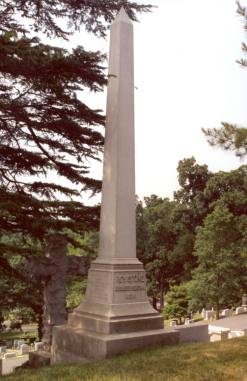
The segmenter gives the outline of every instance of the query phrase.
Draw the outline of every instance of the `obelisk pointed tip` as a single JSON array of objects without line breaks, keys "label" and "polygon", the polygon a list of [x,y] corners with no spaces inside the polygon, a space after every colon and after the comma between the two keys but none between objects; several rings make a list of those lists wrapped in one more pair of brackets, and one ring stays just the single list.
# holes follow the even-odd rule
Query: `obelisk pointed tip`
[{"label": "obelisk pointed tip", "polygon": [[114,22],[124,22],[132,24],[132,22],[128,15],[127,14],[123,6],[122,6],[115,19]]}]

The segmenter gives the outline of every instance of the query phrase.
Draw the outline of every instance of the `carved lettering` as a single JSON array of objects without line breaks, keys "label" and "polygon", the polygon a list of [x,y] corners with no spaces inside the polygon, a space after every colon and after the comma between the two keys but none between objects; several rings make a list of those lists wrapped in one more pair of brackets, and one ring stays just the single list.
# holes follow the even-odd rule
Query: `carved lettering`
[{"label": "carved lettering", "polygon": [[118,275],[116,279],[116,283],[119,284],[125,284],[138,283],[145,284],[145,275],[142,273],[138,273],[134,274]]},{"label": "carved lettering", "polygon": [[[146,284],[145,274],[142,272],[138,272],[136,273],[131,273],[119,274],[116,276],[115,283],[115,291],[122,292],[129,292],[129,291],[133,292],[140,291],[144,291],[145,293],[146,287],[145,288]],[[132,293],[131,299],[135,298],[134,297]],[[127,296],[126,294],[126,298],[127,300]]]}]

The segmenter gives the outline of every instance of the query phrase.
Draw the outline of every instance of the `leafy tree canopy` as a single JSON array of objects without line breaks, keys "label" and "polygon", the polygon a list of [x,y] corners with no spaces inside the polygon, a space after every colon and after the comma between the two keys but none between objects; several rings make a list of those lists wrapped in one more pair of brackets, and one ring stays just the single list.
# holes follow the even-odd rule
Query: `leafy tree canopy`
[{"label": "leafy tree canopy", "polygon": [[205,306],[214,307],[218,318],[220,309],[233,305],[239,301],[241,295],[246,287],[247,272],[246,261],[247,257],[246,244],[246,233],[247,219],[246,214],[243,219],[233,215],[221,199],[217,204],[212,212],[205,218],[203,226],[198,227],[197,231],[195,248],[198,259],[198,266],[195,270],[193,276],[189,289],[189,293],[191,301],[191,308],[199,308]]}]

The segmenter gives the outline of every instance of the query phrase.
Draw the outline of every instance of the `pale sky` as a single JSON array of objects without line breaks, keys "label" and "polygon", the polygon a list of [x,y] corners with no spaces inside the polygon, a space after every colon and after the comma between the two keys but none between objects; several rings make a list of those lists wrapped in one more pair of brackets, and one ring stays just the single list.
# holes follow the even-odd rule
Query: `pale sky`
[{"label": "pale sky", "polygon": [[135,47],[136,83],[139,89],[136,93],[136,161],[137,177],[136,182],[137,194],[142,196],[154,193],[163,196],[171,196],[178,185],[176,168],[179,160],[193,155],[200,164],[206,163],[212,171],[235,169],[242,163],[231,154],[210,147],[201,131],[201,127],[218,127],[222,120],[247,126],[247,70],[243,70],[235,61],[242,57],[241,44],[244,40],[243,21],[236,13],[236,4],[234,0],[160,0],[155,3],[160,7],[151,14],[142,18],[142,23],[136,27]]},{"label": "pale sky", "polygon": [[[151,0],[145,1],[158,6],[152,13],[139,16],[140,23],[134,23],[135,43],[135,86],[138,88],[135,93],[136,170],[136,193],[141,197],[156,194],[162,197],[172,197],[173,191],[178,188],[176,168],[179,160],[194,156],[199,164],[207,164],[212,171],[235,169],[243,163],[232,154],[210,147],[201,131],[201,127],[219,127],[222,120],[247,126],[247,70],[242,69],[235,61],[242,57],[241,44],[245,39],[242,18],[236,14],[236,0]],[[66,47],[70,48],[79,44],[90,50],[108,51],[109,40],[97,39],[80,31]],[[95,96],[93,93],[88,100],[92,107],[105,109],[106,93]],[[102,165],[93,166],[93,174],[100,178],[102,171]],[[243,5],[247,5],[247,0],[242,0]],[[64,46],[63,42],[55,44]]]}]

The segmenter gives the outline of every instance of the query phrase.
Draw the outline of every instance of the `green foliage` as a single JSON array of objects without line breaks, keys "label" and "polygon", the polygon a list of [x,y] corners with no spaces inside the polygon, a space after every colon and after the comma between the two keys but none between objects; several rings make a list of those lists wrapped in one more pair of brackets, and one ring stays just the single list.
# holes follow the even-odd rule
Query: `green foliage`
[{"label": "green foliage", "polygon": [[7,320],[16,321],[20,321],[23,323],[21,324],[26,324],[33,323],[36,319],[36,317],[33,311],[30,307],[27,307],[20,305],[16,307],[5,313],[7,314],[4,315],[6,321]]},{"label": "green foliage", "polygon": [[70,278],[70,280],[67,285],[67,289],[66,306],[68,310],[73,309],[77,307],[80,303],[84,297],[86,289],[86,279],[82,280],[79,280],[75,278]]},{"label": "green foliage", "polygon": [[[71,244],[68,244],[68,254],[73,255],[84,256],[86,261],[85,264],[87,271],[89,268],[91,263],[96,257],[98,253],[99,236],[98,232],[93,231],[85,232],[83,236],[71,231],[67,231],[67,234],[78,244],[78,248]],[[67,290],[66,305],[68,309],[72,309],[78,306],[84,297],[85,295],[87,281],[86,276],[83,279],[78,277],[70,277],[69,281],[67,285]]]},{"label": "green foliage", "polygon": [[178,173],[178,179],[180,187],[178,191],[174,192],[174,199],[184,206],[184,215],[186,218],[185,223],[189,230],[193,232],[195,231],[196,226],[201,225],[203,220],[208,212],[208,205],[203,194],[205,188],[208,181],[213,175],[208,169],[207,165],[201,165],[197,164],[195,158],[191,156],[191,158],[184,159],[179,161],[177,169]]},{"label": "green foliage", "polygon": [[[24,32],[25,28],[21,23],[16,21],[16,13],[21,21],[24,18],[28,19],[28,24],[31,31],[35,32],[42,31],[50,37],[57,37],[68,38],[74,31],[84,27],[86,31],[94,34],[98,36],[105,37],[109,25],[113,20],[117,13],[123,5],[131,19],[137,20],[136,12],[147,12],[151,9],[151,5],[143,5],[132,1],[124,0],[101,0],[96,3],[95,0],[82,1],[66,0],[56,0],[48,2],[42,2],[39,0],[2,0],[0,6],[0,30],[4,32],[7,31],[11,34],[15,31]],[[61,25],[61,20],[66,22],[63,23],[64,29]]]},{"label": "green foliage", "polygon": [[138,257],[144,264],[147,275],[148,284],[147,284],[149,296],[153,298],[155,307],[155,299],[160,299],[160,308],[163,309],[163,295],[169,288],[170,283],[180,281],[188,270],[185,265],[187,262],[187,258],[191,256],[194,236],[187,228],[184,222],[184,210],[178,203],[160,198],[155,195],[145,198],[145,208],[139,200],[137,207],[137,251]]},{"label": "green foliage", "polygon": [[187,290],[185,284],[180,284],[182,285],[175,285],[171,287],[169,291],[166,295],[166,303],[167,303],[164,308],[163,312],[165,319],[178,319],[181,325],[181,323],[183,318],[184,318],[189,315],[188,314],[188,303]]},{"label": "green foliage", "polygon": [[218,147],[222,148],[227,151],[234,151],[236,155],[241,158],[246,157],[247,153],[247,128],[242,127],[224,122],[222,122],[221,128],[205,129],[204,127],[202,130],[206,137],[209,144],[214,147]]},{"label": "green foliage", "polygon": [[[205,219],[203,226],[197,228],[197,232],[195,248],[198,259],[198,266],[194,271],[192,280],[188,289],[188,292],[191,299],[191,308],[198,308],[207,305],[214,308],[218,318],[220,309],[231,306],[238,301],[240,296],[246,288],[247,272],[247,263],[246,238],[245,233],[240,226],[238,216],[234,216],[220,199],[212,212]],[[245,216],[244,220],[245,226],[247,223],[247,217]]]},{"label": "green foliage", "polygon": [[98,253],[99,239],[99,233],[96,231],[87,231],[82,235],[78,235],[80,234],[67,230],[66,229],[66,233],[67,233],[69,237],[73,239],[73,243],[77,243],[77,247],[73,244],[68,243],[68,254],[71,255],[75,255],[84,256],[86,260],[85,264],[87,269],[88,270],[92,261],[96,258]]},{"label": "green foliage", "polygon": [[15,340],[19,340],[23,339],[26,340],[24,341],[29,340],[29,342],[34,342],[37,337],[37,332],[25,332],[27,333],[19,332],[2,332],[4,333],[0,333],[0,341]]},{"label": "green foliage", "polygon": [[[247,221],[247,167],[243,165],[238,169],[228,172],[210,173],[206,165],[198,165],[193,157],[179,162],[178,169],[180,188],[175,194],[175,201],[171,201],[154,196],[145,199],[145,206],[138,200],[137,205],[137,249],[138,257],[144,264],[147,274],[149,295],[153,300],[160,299],[162,306],[162,296],[164,292],[168,291],[171,285],[189,281],[188,286],[190,301],[190,309],[195,311],[205,306],[214,306],[216,310],[222,307],[233,305],[238,302],[241,292],[245,291],[246,271]],[[214,283],[210,278],[214,277]],[[220,287],[216,281],[221,283]]]}]

